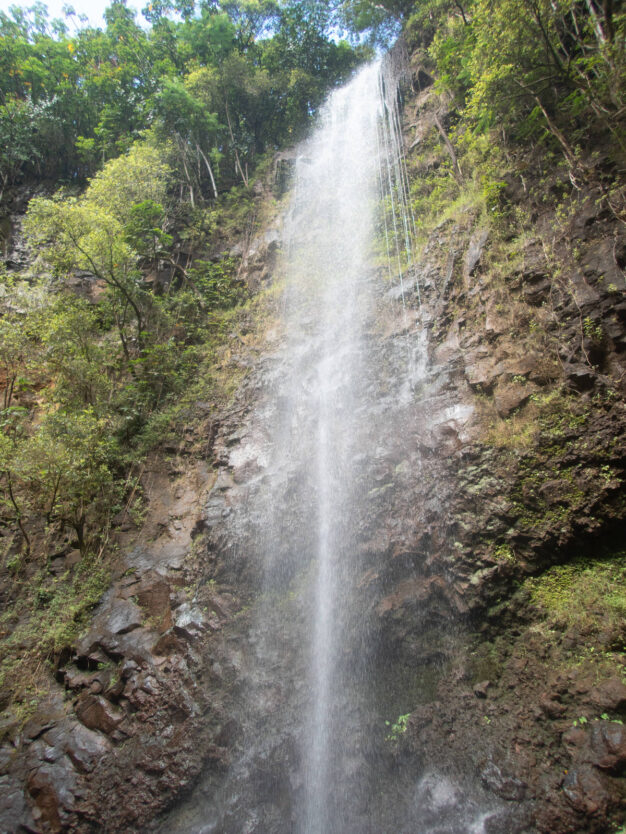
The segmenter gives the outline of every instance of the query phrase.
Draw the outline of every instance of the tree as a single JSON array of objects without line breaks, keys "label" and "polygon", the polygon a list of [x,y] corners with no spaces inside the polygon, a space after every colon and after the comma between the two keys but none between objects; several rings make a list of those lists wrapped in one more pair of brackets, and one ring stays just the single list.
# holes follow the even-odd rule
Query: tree
[{"label": "tree", "polygon": [[178,80],[166,79],[160,91],[155,95],[153,107],[157,122],[156,126],[159,134],[163,137],[174,138],[179,152],[178,161],[187,182],[191,205],[195,206],[195,193],[200,191],[202,179],[200,171],[206,171],[209,177],[213,196],[217,199],[217,186],[210,159],[217,149],[217,139],[220,129],[217,116],[207,110],[203,103],[194,97],[188,88]]},{"label": "tree", "polygon": [[44,517],[48,523],[68,525],[75,531],[79,548],[83,555],[88,548],[90,541],[88,526],[91,518],[96,526],[114,503],[116,492],[110,461],[114,457],[115,445],[107,420],[97,417],[88,409],[81,412],[59,412],[48,414],[37,430],[20,445],[19,453],[8,462],[14,491],[19,491],[30,511]]},{"label": "tree", "polygon": [[619,126],[626,114],[623,94],[626,71],[626,60],[622,46],[626,25],[626,15],[613,13],[611,4],[597,9],[591,1],[562,0],[475,0],[462,17],[448,13],[455,7],[447,6],[430,52],[437,62],[440,77],[467,106],[467,112],[479,127],[499,126],[513,133],[543,126],[558,142],[572,169],[577,167],[575,133],[579,126],[588,133],[589,120],[612,132],[618,142],[623,143]]},{"label": "tree", "polygon": [[132,340],[140,351],[151,305],[138,264],[139,254],[129,242],[125,225],[134,221],[133,206],[147,200],[155,203],[165,199],[169,170],[163,161],[160,151],[148,144],[138,142],[126,156],[111,161],[93,180],[81,198],[36,198],[31,201],[25,223],[25,228],[32,244],[39,247],[40,258],[52,267],[59,276],[67,276],[75,270],[86,270],[104,282],[109,291],[123,351],[130,362],[132,352],[127,331],[128,317],[134,318],[135,328]]},{"label": "tree", "polygon": [[0,199],[5,188],[15,183],[25,164],[36,158],[37,152],[34,141],[35,128],[34,121],[34,107],[31,101],[9,98],[6,103],[0,106],[0,180],[1,184]]},{"label": "tree", "polygon": [[88,407],[92,408],[95,414],[106,412],[113,387],[108,373],[114,368],[114,358],[111,354],[111,346],[102,323],[103,311],[67,292],[60,292],[39,315],[39,334],[41,341],[41,360],[50,378],[54,380],[53,399],[65,409],[78,410]]}]

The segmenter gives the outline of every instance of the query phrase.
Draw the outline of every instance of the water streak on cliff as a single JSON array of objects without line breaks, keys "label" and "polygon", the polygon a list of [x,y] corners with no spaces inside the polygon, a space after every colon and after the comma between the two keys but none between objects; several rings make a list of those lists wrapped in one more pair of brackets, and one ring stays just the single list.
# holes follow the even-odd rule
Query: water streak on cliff
[{"label": "water streak on cliff", "polygon": [[[351,521],[367,499],[367,488],[359,474],[359,456],[363,454],[366,411],[371,390],[368,327],[379,286],[378,273],[372,267],[376,241],[380,239],[391,277],[403,296],[402,274],[411,251],[413,233],[397,106],[397,81],[376,62],[362,69],[350,83],[332,94],[322,112],[319,128],[301,151],[297,164],[294,203],[287,230],[287,281],[289,287],[285,323],[293,359],[282,390],[291,417],[282,451],[292,460],[310,455],[309,513],[313,518],[311,547],[301,549],[312,554],[312,589],[307,670],[311,703],[306,715],[302,748],[304,768],[304,806],[297,830],[310,834],[342,829],[342,802],[332,789],[333,775],[342,771],[341,725],[347,720],[340,705],[355,668],[345,663],[346,620],[352,613],[350,596],[357,568],[355,536]],[[285,508],[285,495],[273,495],[272,506]]]}]

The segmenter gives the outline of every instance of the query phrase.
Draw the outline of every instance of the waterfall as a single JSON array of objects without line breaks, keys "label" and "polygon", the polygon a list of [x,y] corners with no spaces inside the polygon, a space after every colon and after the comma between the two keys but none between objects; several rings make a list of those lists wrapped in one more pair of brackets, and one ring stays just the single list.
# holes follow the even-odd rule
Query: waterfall
[{"label": "waterfall", "polygon": [[[281,337],[250,378],[243,413],[224,440],[226,462],[207,508],[215,526],[214,542],[230,542],[221,555],[256,585],[256,596],[239,629],[236,622],[224,639],[235,647],[226,652],[234,688],[230,709],[239,736],[227,775],[211,773],[162,832],[186,834],[379,834],[394,831],[483,831],[467,824],[463,795],[452,782],[410,767],[400,775],[389,764],[385,720],[415,707],[428,684],[415,668],[394,669],[380,649],[376,608],[383,594],[376,578],[389,569],[415,577],[421,556],[404,543],[414,536],[411,508],[387,522],[410,479],[420,478],[419,426],[426,413],[416,393],[427,377],[426,334],[420,325],[421,290],[410,267],[415,227],[411,211],[398,101],[398,74],[390,61],[365,65],[346,86],[333,91],[320,113],[317,129],[298,149],[292,195],[285,215],[282,258],[276,275],[281,287]],[[393,535],[409,555],[388,566],[388,537]],[[431,819],[423,815],[429,801],[436,808]],[[438,828],[440,816],[451,828]]]},{"label": "waterfall", "polygon": [[381,278],[371,266],[381,198],[387,199],[390,217],[382,210],[388,268],[400,283],[406,246],[410,246],[408,199],[395,95],[384,82],[379,61],[362,69],[349,84],[333,93],[322,110],[319,128],[303,148],[297,162],[294,203],[286,233],[288,257],[285,270],[290,294],[284,318],[293,361],[286,381],[292,419],[288,456],[310,458],[309,511],[316,518],[312,530],[312,604],[309,611],[308,684],[311,700],[304,726],[302,754],[305,785],[302,818],[297,822],[300,834],[324,834],[334,828],[341,830],[341,801],[332,795],[333,774],[343,770],[341,750],[336,748],[346,717],[341,706],[342,695],[351,688],[342,651],[347,644],[346,619],[351,613],[350,595],[356,572],[354,519],[367,494],[360,460],[365,444],[366,407],[371,389],[368,333]]}]

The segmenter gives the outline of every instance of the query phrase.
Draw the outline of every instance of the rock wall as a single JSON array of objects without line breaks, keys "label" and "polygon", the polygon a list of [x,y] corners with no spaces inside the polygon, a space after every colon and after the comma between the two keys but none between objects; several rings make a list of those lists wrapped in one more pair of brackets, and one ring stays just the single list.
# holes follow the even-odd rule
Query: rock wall
[{"label": "rock wall", "polygon": [[[427,231],[419,256],[404,275],[404,297],[381,276],[379,306],[368,337],[377,345],[370,440],[361,475],[369,485],[368,510],[357,518],[361,575],[353,593],[362,616],[353,625],[349,651],[366,652],[371,670],[371,694],[353,693],[362,721],[354,772],[376,780],[380,795],[355,797],[356,831],[401,830],[418,816],[425,831],[437,821],[453,832],[474,806],[486,832],[606,832],[624,820],[626,687],[623,682],[624,622],[605,609],[565,617],[540,602],[560,566],[596,557],[620,566],[624,517],[626,292],[624,224],[606,207],[597,183],[568,193],[567,214],[543,198],[567,188],[557,171],[546,177],[540,154],[526,153],[498,195],[498,221],[487,222],[472,203]],[[279,297],[267,288],[279,276],[280,220],[239,246],[243,275],[260,296],[260,304],[236,324],[227,364],[244,377],[229,407],[219,413],[200,402],[179,445],[150,460],[142,477],[149,507],[144,520],[119,519],[120,556],[115,580],[73,656],[61,659],[51,693],[24,727],[10,728],[0,757],[0,828],[4,831],[71,832],[196,831],[212,808],[224,831],[289,832],[299,787],[297,751],[299,593],[296,575],[285,574],[276,591],[276,616],[290,625],[270,674],[251,681],[251,626],[259,592],[259,568],[250,557],[246,498],[264,464],[256,427],[280,355]],[[417,60],[404,108],[409,171],[419,177],[435,112],[444,127],[449,114]],[[447,150],[433,144],[427,165],[441,164]],[[288,155],[277,165],[277,192],[283,192]],[[254,749],[240,755],[252,731],[260,738]],[[594,162],[601,182],[606,156]],[[519,212],[527,219],[518,230],[512,220]],[[395,733],[384,725],[403,715]]]}]

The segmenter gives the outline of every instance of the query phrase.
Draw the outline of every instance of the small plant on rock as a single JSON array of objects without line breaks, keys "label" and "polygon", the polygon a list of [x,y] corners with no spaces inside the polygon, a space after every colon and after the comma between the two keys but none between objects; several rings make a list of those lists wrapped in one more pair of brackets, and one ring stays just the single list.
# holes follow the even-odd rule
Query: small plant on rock
[{"label": "small plant on rock", "polygon": [[399,716],[393,724],[389,721],[385,722],[386,726],[390,727],[390,731],[386,738],[387,741],[396,741],[406,732],[410,715],[410,713]]}]

